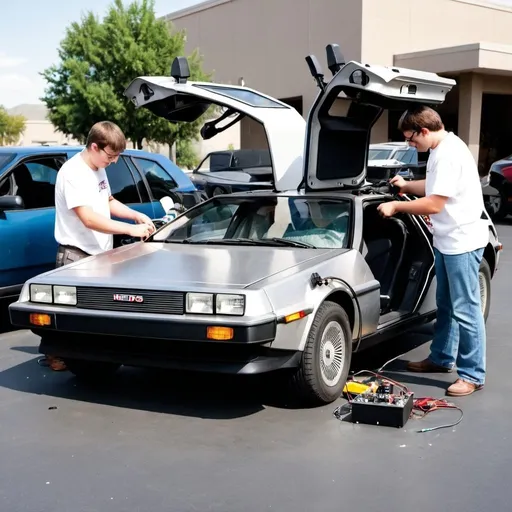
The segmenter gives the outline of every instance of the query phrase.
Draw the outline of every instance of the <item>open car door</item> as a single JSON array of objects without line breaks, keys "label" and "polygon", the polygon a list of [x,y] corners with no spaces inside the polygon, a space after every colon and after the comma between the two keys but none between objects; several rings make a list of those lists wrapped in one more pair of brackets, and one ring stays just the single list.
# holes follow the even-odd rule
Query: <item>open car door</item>
[{"label": "open car door", "polygon": [[[435,73],[392,67],[363,64],[353,61],[346,63],[331,64],[329,68],[333,70],[334,75],[329,83],[323,83],[323,75],[314,57],[309,57],[310,70],[320,87],[320,91],[309,113],[307,122],[304,178],[306,189],[312,191],[356,188],[365,183],[367,174],[367,164],[370,141],[371,129],[385,109],[404,111],[414,105],[423,104],[433,106],[444,102],[447,93],[456,85],[454,80],[441,77]],[[338,115],[334,104],[340,97],[351,101],[346,115]]]},{"label": "open car door", "polygon": [[[209,139],[247,116],[260,123],[264,128],[268,143],[273,171],[273,181],[275,190],[280,191],[298,188],[302,178],[305,131],[306,121],[293,107],[247,87],[188,81],[190,75],[186,59],[178,56],[173,63],[170,77],[139,77],[132,81],[125,91],[125,96],[131,100],[137,108],[147,108],[156,115],[174,123],[196,121],[213,105],[225,110],[217,119],[205,122],[200,135],[205,139]],[[233,116],[237,117],[223,126],[215,125]]]}]

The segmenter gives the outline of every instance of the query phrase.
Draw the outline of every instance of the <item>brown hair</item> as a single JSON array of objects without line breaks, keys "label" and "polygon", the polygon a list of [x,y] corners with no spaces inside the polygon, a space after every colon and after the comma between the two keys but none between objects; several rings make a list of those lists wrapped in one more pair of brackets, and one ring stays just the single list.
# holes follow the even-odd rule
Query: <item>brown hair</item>
[{"label": "brown hair", "polygon": [[425,106],[421,106],[406,110],[401,117],[398,124],[398,129],[403,132],[409,131],[418,132],[424,128],[434,132],[442,130],[444,126],[440,116],[436,111],[429,107]]},{"label": "brown hair", "polygon": [[126,148],[126,139],[124,134],[120,128],[115,123],[108,121],[101,121],[93,125],[88,134],[85,147],[90,148],[93,143],[96,143],[101,150],[108,146],[116,153],[122,153]]}]

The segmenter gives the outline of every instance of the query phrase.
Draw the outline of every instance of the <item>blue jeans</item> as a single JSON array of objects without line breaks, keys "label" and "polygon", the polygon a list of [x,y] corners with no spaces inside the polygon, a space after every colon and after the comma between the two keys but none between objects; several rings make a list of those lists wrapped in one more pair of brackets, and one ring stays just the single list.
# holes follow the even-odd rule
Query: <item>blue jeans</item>
[{"label": "blue jeans", "polygon": [[485,373],[486,355],[485,351],[486,339],[485,325],[481,307],[481,303],[479,279],[479,268],[483,256],[484,248],[470,252],[454,255],[445,255],[435,249],[435,265],[437,284],[436,300],[437,304],[437,320],[435,333],[429,358],[433,363],[446,367],[452,367],[456,364],[459,376],[464,380],[479,385],[483,385],[485,381]]}]

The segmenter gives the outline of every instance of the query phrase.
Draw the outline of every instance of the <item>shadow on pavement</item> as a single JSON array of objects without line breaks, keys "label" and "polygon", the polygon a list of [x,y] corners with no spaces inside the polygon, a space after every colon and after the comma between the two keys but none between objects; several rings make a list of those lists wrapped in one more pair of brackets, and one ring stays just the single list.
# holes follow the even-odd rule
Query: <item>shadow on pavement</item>
[{"label": "shadow on pavement", "polygon": [[[285,385],[285,375],[281,374],[262,376],[238,376],[142,369],[126,367],[121,369],[112,380],[101,384],[85,384],[68,372],[54,372],[38,364],[39,357],[37,347],[31,346],[15,346],[10,349],[38,356],[30,360],[0,372],[0,386],[25,393],[167,414],[213,419],[232,419],[253,415],[268,407],[287,409],[304,408],[292,398]],[[351,372],[366,369],[375,370],[392,358],[421,346],[432,338],[429,329],[404,335],[383,345],[366,351],[354,356]],[[400,358],[385,368],[392,371],[399,371],[405,364]],[[405,374],[399,379],[405,381]]]},{"label": "shadow on pavement", "polygon": [[0,298],[0,334],[13,331],[18,330],[18,328],[13,326],[10,322],[8,308],[9,304],[15,301],[16,299],[12,299]]}]

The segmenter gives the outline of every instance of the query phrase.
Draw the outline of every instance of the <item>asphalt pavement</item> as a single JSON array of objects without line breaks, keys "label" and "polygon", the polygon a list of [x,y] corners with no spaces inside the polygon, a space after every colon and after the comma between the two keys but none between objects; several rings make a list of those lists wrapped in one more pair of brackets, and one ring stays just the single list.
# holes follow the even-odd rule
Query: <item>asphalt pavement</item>
[{"label": "asphalt pavement", "polygon": [[[464,416],[459,426],[420,434],[416,430],[457,421],[458,411],[437,411],[422,419],[412,419],[401,429],[356,424],[333,417],[333,410],[345,400],[321,408],[298,409],[278,390],[278,382],[123,369],[111,386],[92,388],[79,383],[68,373],[54,373],[38,364],[38,338],[25,330],[0,333],[0,509],[6,512],[190,512],[333,511],[445,511],[456,512],[509,511],[512,491],[508,488],[512,463],[510,423],[512,419],[512,380],[507,377],[512,358],[510,290],[512,286],[512,220],[497,227],[504,247],[499,271],[493,282],[491,313],[487,326],[488,379],[484,390],[454,401],[463,408]],[[408,385],[418,396],[444,397],[444,390],[456,375],[415,375],[404,371],[406,361],[427,356],[432,326],[427,326],[419,332],[405,335],[355,358],[353,369],[375,369],[394,356],[406,353],[388,366],[390,376]]]}]

